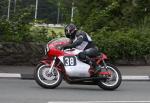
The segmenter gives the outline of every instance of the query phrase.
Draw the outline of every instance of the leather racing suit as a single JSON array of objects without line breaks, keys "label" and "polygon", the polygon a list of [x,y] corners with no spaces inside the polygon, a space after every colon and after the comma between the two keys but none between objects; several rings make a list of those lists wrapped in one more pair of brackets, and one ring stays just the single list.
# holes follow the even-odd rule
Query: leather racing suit
[{"label": "leather racing suit", "polygon": [[93,42],[91,38],[86,32],[82,31],[76,31],[73,37],[70,37],[71,41],[72,39],[72,44],[67,45],[62,48],[66,49],[71,48],[76,48],[80,50],[83,50],[83,52],[80,52],[78,55],[79,60],[80,60],[88,64],[89,64],[95,68],[96,64],[95,62],[91,61],[91,59],[89,58],[98,56],[98,49]]}]

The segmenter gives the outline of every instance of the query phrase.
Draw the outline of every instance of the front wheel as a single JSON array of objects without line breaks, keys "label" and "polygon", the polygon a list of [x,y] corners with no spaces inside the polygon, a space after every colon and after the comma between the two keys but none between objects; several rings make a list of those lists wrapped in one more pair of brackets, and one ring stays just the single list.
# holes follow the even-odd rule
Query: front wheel
[{"label": "front wheel", "polygon": [[[106,66],[108,72],[110,73],[110,76],[105,80],[98,81],[98,86],[103,89],[106,90],[113,90],[117,89],[120,85],[122,81],[122,79],[120,71],[119,72],[118,68],[111,64],[107,64],[107,68]],[[102,70],[106,68],[102,67]]]},{"label": "front wheel", "polygon": [[38,84],[42,87],[45,88],[51,89],[55,88],[59,86],[62,80],[62,73],[58,71],[57,67],[53,67],[53,69],[50,73],[49,71],[50,67],[44,64],[39,64],[35,70],[34,75],[35,80],[37,83]]}]

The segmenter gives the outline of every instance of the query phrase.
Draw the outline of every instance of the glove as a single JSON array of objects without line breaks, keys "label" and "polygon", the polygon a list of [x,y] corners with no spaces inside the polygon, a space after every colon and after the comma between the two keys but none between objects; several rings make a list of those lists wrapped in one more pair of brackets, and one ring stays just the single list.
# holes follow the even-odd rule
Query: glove
[{"label": "glove", "polygon": [[71,49],[72,47],[68,45],[69,46],[63,46],[63,50],[67,49]]},{"label": "glove", "polygon": [[64,50],[64,48],[62,47],[57,48],[60,50]]}]

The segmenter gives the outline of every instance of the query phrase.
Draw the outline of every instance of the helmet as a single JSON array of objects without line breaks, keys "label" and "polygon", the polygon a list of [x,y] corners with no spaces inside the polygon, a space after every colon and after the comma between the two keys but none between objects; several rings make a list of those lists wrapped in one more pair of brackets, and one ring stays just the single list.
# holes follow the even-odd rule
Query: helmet
[{"label": "helmet", "polygon": [[65,28],[65,33],[66,37],[71,38],[69,39],[73,39],[75,36],[75,32],[77,31],[77,27],[73,24],[68,24]]}]

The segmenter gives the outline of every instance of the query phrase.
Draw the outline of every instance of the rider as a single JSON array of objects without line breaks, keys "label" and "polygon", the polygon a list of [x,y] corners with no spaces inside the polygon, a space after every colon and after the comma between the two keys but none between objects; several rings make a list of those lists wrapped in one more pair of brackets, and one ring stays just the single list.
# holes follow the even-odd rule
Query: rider
[{"label": "rider", "polygon": [[98,56],[98,49],[93,42],[91,38],[87,33],[83,31],[79,31],[75,25],[71,23],[72,24],[68,24],[65,28],[65,33],[66,37],[71,39],[72,43],[67,45],[63,47],[63,49],[76,48],[84,51],[82,53],[81,51],[78,55],[78,58],[82,61],[87,63],[88,64],[92,65],[96,70],[97,68],[97,66],[95,62],[94,62],[89,58]]}]

